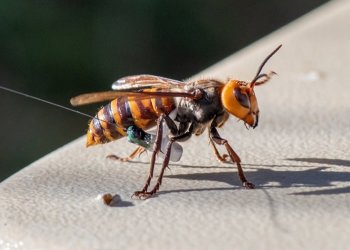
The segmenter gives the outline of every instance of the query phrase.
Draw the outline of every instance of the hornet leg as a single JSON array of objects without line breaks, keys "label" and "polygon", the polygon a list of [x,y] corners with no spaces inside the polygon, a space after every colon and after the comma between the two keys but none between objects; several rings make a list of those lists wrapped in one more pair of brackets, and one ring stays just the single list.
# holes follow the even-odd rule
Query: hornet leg
[{"label": "hornet leg", "polygon": [[139,198],[146,199],[150,197],[156,193],[159,189],[162,183],[162,180],[165,170],[168,166],[170,158],[172,144],[176,141],[187,140],[192,134],[192,126],[191,126],[189,131],[188,131],[181,135],[175,136],[171,138],[170,139],[167,145],[166,151],[164,159],[160,173],[159,178],[158,176],[157,182],[152,190],[148,192],[142,192],[144,193],[138,195]]},{"label": "hornet leg", "polygon": [[239,157],[231,147],[226,139],[221,138],[216,128],[215,127],[211,127],[210,130],[210,137],[216,144],[220,145],[224,145],[232,161],[236,163],[239,177],[242,182],[243,186],[249,189],[253,189],[254,188],[254,184],[249,182],[248,181],[245,176],[242,168],[240,163],[241,161]]},{"label": "hornet leg", "polygon": [[151,181],[152,177],[153,177],[155,162],[157,153],[160,151],[161,147],[162,138],[163,134],[163,130],[162,126],[165,115],[163,114],[158,118],[157,123],[157,132],[154,145],[152,156],[150,164],[149,172],[148,177],[144,186],[142,190],[134,192],[133,196],[132,197],[136,196],[138,198],[143,198],[143,195],[146,193]]},{"label": "hornet leg", "polygon": [[228,163],[232,160],[227,158],[229,158],[229,155],[225,154],[221,155],[217,149],[213,141],[210,137],[210,132],[209,134],[209,142],[216,157],[218,161],[222,162],[223,163]]},{"label": "hornet leg", "polygon": [[129,156],[125,157],[120,157],[114,154],[106,156],[106,158],[113,160],[117,160],[122,162],[126,162],[130,161],[136,157],[140,155],[144,152],[145,152],[146,149],[140,146],[136,148]]}]

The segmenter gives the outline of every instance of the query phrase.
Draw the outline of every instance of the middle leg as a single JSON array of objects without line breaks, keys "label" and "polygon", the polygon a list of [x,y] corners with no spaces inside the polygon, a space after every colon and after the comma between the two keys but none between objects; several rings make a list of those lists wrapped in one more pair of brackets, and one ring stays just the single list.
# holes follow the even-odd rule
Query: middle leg
[{"label": "middle leg", "polygon": [[[136,191],[133,196],[137,197],[138,198],[147,198],[149,195],[147,191],[154,173],[154,167],[157,154],[161,149],[162,140],[163,136],[163,122],[164,120],[166,124],[170,130],[171,134],[176,135],[179,131],[174,121],[168,116],[164,114],[162,114],[159,118],[157,124],[157,133],[154,145],[153,152],[151,160],[149,174],[145,184],[142,190],[140,191]],[[167,147],[163,164],[164,167],[164,162],[167,162],[165,166],[167,167],[170,159],[170,157],[171,147],[174,141],[170,140],[167,146]],[[168,151],[169,146],[170,148]],[[161,171],[164,172],[164,170]]]},{"label": "middle leg", "polygon": [[132,195],[140,198],[142,195],[142,194],[146,193],[151,181],[152,177],[153,177],[155,162],[157,154],[160,151],[161,147],[163,132],[163,127],[162,129],[163,123],[163,119],[164,121],[165,114],[163,114],[158,118],[157,125],[157,132],[155,140],[153,147],[153,151],[151,160],[150,165],[148,176],[144,186],[141,191],[137,191]]},{"label": "middle leg", "polygon": [[192,133],[192,129],[193,127],[192,125],[188,131],[180,135],[170,138],[169,142],[168,142],[165,155],[161,170],[159,176],[157,180],[157,182],[151,191],[142,193],[143,194],[139,194],[139,198],[147,199],[148,198],[155,194],[159,189],[162,183],[163,176],[166,168],[167,168],[169,163],[172,145],[175,141],[187,140],[187,139],[191,137]]}]

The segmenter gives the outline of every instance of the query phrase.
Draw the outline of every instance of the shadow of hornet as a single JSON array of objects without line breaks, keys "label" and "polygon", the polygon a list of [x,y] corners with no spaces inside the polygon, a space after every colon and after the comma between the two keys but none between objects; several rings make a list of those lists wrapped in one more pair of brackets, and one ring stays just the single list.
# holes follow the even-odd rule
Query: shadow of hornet
[{"label": "shadow of hornet", "polygon": [[[314,188],[318,188],[331,187],[327,189],[317,190],[313,189],[309,191],[291,193],[294,195],[326,195],[350,193],[350,172],[346,172],[326,171],[331,167],[321,166],[309,166],[309,169],[305,170],[280,170],[252,168],[257,170],[255,171],[247,173],[247,178],[258,186],[257,187],[261,186],[273,188],[307,187]],[[235,186],[241,187],[241,183],[236,175],[235,171],[228,171],[187,174],[165,176],[168,178],[178,178],[190,180],[201,180],[223,182],[232,186],[237,187]],[[305,158],[297,158],[292,160],[301,161],[346,166],[350,165],[350,161],[331,159]],[[340,182],[349,183],[349,187],[344,187],[336,188],[332,182]],[[194,191],[205,191],[209,189],[200,189],[198,190],[191,190]],[[286,165],[289,167],[293,167],[293,165]],[[276,165],[271,165],[272,169]],[[269,183],[277,183],[273,185]],[[179,192],[185,191],[184,189]]]},{"label": "shadow of hornet", "polygon": [[330,165],[345,166],[350,167],[350,160],[336,159],[318,158],[288,158],[284,160],[293,161],[295,161],[312,163],[325,164]]}]

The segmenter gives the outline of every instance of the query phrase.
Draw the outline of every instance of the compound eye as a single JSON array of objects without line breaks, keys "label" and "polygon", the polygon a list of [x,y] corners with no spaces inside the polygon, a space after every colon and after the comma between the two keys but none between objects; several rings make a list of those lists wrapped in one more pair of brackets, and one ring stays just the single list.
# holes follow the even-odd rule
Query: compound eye
[{"label": "compound eye", "polygon": [[250,103],[249,98],[247,94],[242,94],[240,89],[239,88],[235,88],[234,90],[234,94],[237,100],[240,104],[241,105],[244,107],[249,109],[250,107]]}]

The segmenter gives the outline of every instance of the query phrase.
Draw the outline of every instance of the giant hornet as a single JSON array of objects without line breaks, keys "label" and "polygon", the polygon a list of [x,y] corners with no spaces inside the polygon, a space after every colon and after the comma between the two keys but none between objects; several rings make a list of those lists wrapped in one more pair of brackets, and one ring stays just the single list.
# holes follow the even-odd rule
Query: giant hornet
[{"label": "giant hornet", "polygon": [[[87,146],[106,143],[128,136],[128,140],[140,146],[128,157],[122,158],[115,156],[110,157],[124,161],[128,161],[141,154],[147,148],[153,151],[150,163],[149,173],[145,184],[141,190],[134,193],[136,198],[147,198],[155,194],[159,189],[162,182],[163,174],[169,163],[172,149],[175,143],[188,140],[193,134],[199,136],[208,128],[209,140],[215,155],[219,161],[226,162],[230,160],[236,164],[238,171],[238,175],[244,187],[254,189],[254,184],[248,181],[244,174],[239,156],[235,152],[226,139],[222,138],[216,128],[223,126],[231,114],[243,121],[245,125],[253,128],[257,127],[259,119],[259,109],[253,87],[265,84],[275,72],[261,73],[263,67],[270,58],[279,50],[282,45],[280,45],[264,59],[252,81],[248,82],[230,79],[225,83],[211,79],[206,79],[189,82],[184,82],[151,75],[138,75],[125,77],[118,80],[112,85],[113,91],[83,94],[71,99],[71,105],[76,106],[105,101],[112,101],[105,106],[101,108],[94,118],[90,121],[87,136]],[[158,180],[152,189],[148,190],[153,174],[157,154],[162,152],[164,159]],[[214,144],[225,146],[228,154],[221,155]],[[156,136],[152,135],[146,131],[156,126]],[[162,140],[164,136],[168,138],[167,145],[162,148]],[[170,130],[165,135],[164,126]]]}]

